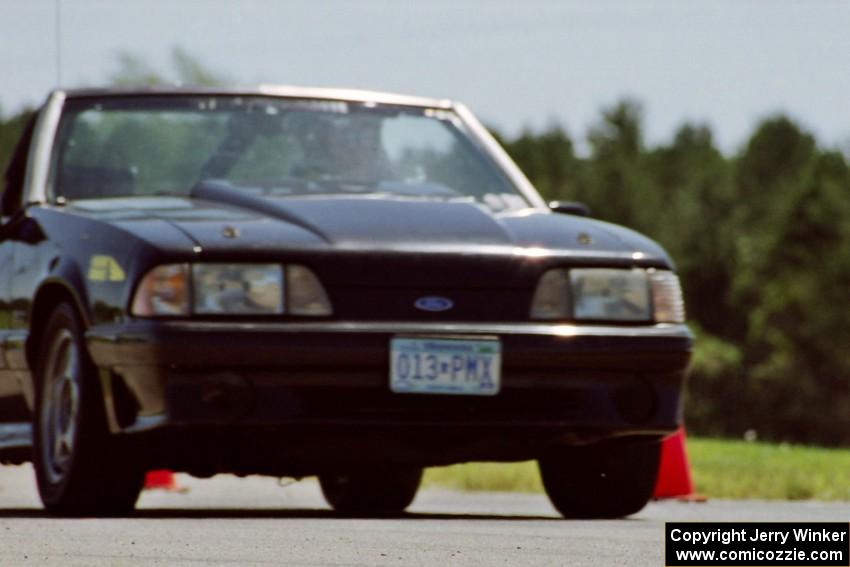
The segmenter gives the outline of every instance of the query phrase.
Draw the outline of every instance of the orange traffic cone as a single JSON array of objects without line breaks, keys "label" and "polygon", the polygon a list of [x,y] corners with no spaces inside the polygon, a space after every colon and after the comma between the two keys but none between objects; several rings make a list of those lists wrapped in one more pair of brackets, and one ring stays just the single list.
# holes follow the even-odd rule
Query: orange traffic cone
[{"label": "orange traffic cone", "polygon": [[177,485],[174,474],[169,470],[154,470],[152,471],[148,471],[145,478],[144,489],[159,489],[169,491],[179,491],[183,490]]},{"label": "orange traffic cone", "polygon": [[686,437],[684,427],[680,426],[676,433],[666,438],[662,444],[658,475],[654,492],[654,499],[674,498],[689,501],[704,502],[706,498],[695,493],[690,471],[685,445]]}]

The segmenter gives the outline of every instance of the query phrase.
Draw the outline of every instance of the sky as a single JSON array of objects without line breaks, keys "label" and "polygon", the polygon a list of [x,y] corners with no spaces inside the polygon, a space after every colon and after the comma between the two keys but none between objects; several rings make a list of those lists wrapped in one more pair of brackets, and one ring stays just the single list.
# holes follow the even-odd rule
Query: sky
[{"label": "sky", "polygon": [[51,88],[102,85],[118,70],[118,52],[131,52],[168,74],[171,52],[176,46],[192,54],[206,67],[242,86],[257,83],[355,87],[462,100],[485,122],[512,136],[525,127],[539,129],[559,121],[580,144],[589,127],[600,119],[600,110],[628,96],[644,106],[646,138],[650,145],[666,143],[685,120],[711,125],[719,146],[727,153],[738,152],[759,120],[781,111],[791,116],[826,145],[850,150],[850,2],[843,0],[597,0],[593,1],[409,0],[237,0],[0,0],[0,110],[7,115],[27,105],[39,104]]}]

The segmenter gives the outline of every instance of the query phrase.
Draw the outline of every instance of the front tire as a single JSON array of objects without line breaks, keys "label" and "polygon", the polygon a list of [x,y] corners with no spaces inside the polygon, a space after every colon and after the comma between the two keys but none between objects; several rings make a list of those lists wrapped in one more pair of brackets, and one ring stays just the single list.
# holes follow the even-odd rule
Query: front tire
[{"label": "front tire", "polygon": [[550,501],[565,518],[616,518],[630,515],[642,510],[652,496],[657,476],[660,454],[660,440],[618,440],[585,446],[559,447],[538,461],[543,484]]},{"label": "front tire", "polygon": [[118,446],[108,432],[101,390],[96,370],[84,346],[82,324],[74,308],[66,303],[59,303],[52,312],[39,341],[36,369],[36,401],[33,427],[34,445],[33,460],[40,497],[47,511],[54,514],[71,516],[124,514],[132,510],[143,486],[144,470]]},{"label": "front tire", "polygon": [[345,515],[370,516],[396,515],[402,512],[413,502],[423,474],[422,468],[410,468],[388,468],[361,470],[353,472],[323,474],[319,476],[320,485],[326,501],[338,512]]}]

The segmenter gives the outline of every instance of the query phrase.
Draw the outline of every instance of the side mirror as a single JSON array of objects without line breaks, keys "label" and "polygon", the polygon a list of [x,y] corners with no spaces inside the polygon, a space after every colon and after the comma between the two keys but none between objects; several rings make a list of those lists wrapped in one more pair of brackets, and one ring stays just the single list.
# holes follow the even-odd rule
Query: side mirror
[{"label": "side mirror", "polygon": [[549,203],[550,209],[554,212],[558,213],[584,217],[591,217],[591,211],[589,207],[583,203],[570,201],[553,201]]}]

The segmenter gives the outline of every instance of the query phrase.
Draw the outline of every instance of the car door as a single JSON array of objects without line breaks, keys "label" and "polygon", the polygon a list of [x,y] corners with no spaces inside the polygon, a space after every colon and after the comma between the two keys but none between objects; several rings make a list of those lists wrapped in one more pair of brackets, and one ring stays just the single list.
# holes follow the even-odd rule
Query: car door
[{"label": "car door", "polygon": [[7,363],[5,344],[13,326],[10,290],[11,272],[13,268],[14,251],[12,238],[9,237],[9,232],[6,228],[9,220],[5,218],[6,222],[0,227],[0,422],[6,422],[15,417],[7,406],[8,397],[15,397],[19,392],[16,380]]},{"label": "car door", "polygon": [[22,205],[25,170],[35,122],[34,116],[26,125],[4,176],[3,194],[0,198],[0,449],[29,443],[30,412],[24,396],[20,371],[15,369],[9,364],[8,347],[9,341],[19,324],[19,306],[15,305],[11,287],[15,266],[15,257],[24,214]]}]

